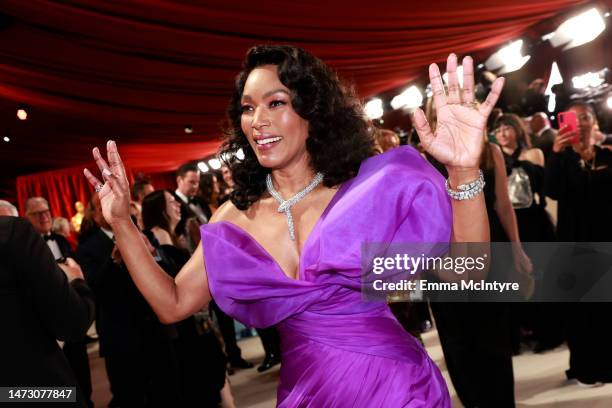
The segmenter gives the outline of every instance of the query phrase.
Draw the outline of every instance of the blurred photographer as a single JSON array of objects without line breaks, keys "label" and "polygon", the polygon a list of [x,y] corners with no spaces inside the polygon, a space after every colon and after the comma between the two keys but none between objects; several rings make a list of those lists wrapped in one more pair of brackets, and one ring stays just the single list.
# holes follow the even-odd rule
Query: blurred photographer
[{"label": "blurred photographer", "polygon": [[[66,259],[75,257],[72,246],[66,237],[58,233],[53,231],[53,216],[50,210],[48,201],[42,197],[31,197],[26,200],[25,206],[26,216],[34,228],[41,236],[51,251],[56,261],[62,261]],[[88,407],[93,407],[93,403],[91,399],[92,391],[91,378],[91,374],[87,352],[86,339],[84,334],[81,338],[75,339],[66,342],[63,347],[63,351],[67,358],[87,401]]]},{"label": "blurred photographer", "polygon": [[[80,267],[69,257],[65,263],[58,264],[42,238],[27,220],[15,217],[0,217],[0,303],[0,324],[3,334],[0,341],[0,359],[2,366],[0,373],[0,386],[37,386],[78,387],[74,374],[66,358],[60,349],[56,340],[75,341],[84,336],[94,317],[94,304],[91,292],[84,280]],[[87,407],[80,389],[77,392],[77,406]]]}]

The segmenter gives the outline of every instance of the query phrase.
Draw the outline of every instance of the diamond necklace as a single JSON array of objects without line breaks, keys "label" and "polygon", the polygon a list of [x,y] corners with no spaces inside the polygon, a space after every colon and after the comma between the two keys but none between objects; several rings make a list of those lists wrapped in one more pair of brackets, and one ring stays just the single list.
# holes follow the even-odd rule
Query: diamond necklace
[{"label": "diamond necklace", "polygon": [[288,200],[284,200],[280,194],[274,189],[271,174],[268,174],[266,180],[267,189],[270,194],[280,205],[277,211],[279,212],[284,212],[287,218],[289,232],[291,240],[295,241],[295,233],[293,220],[291,212],[291,207],[300,201],[323,181],[323,173],[318,172],[308,186],[307,186]]}]

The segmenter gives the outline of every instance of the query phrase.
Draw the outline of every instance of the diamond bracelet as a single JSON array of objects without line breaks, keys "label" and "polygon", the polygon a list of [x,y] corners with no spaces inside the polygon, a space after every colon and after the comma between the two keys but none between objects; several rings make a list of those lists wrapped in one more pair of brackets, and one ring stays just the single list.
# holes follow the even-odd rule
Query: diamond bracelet
[{"label": "diamond bracelet", "polygon": [[450,197],[456,200],[465,200],[470,199],[474,197],[483,191],[485,185],[484,176],[482,170],[479,170],[479,178],[469,183],[457,186],[457,190],[450,189],[449,181],[450,180],[446,179],[445,184],[446,190]]}]

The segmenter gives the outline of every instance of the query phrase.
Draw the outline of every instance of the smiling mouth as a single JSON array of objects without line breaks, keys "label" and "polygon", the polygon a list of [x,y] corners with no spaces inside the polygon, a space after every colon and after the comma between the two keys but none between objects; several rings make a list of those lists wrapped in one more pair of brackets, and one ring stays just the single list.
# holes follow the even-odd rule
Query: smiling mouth
[{"label": "smiling mouth", "polygon": [[269,137],[271,138],[257,139],[255,140],[256,144],[260,146],[266,145],[277,142],[283,139],[281,138],[283,137]]}]

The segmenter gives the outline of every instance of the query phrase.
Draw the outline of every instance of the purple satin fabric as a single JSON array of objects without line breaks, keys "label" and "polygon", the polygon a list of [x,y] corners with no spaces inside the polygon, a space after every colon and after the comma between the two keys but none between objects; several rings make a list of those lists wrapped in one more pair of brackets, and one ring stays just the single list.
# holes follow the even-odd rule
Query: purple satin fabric
[{"label": "purple satin fabric", "polygon": [[358,175],[341,186],[313,229],[304,246],[300,261],[299,279],[289,279],[267,251],[242,229],[228,221],[203,225],[201,229],[205,262],[210,290],[219,307],[232,317],[252,327],[278,326],[281,337],[282,363],[276,406],[284,408],[303,407],[450,407],[450,399],[444,379],[419,342],[401,327],[385,303],[363,301],[360,291],[361,242],[449,242],[452,218],[450,204],[441,175],[411,147],[401,147],[368,159],[362,164]]}]

